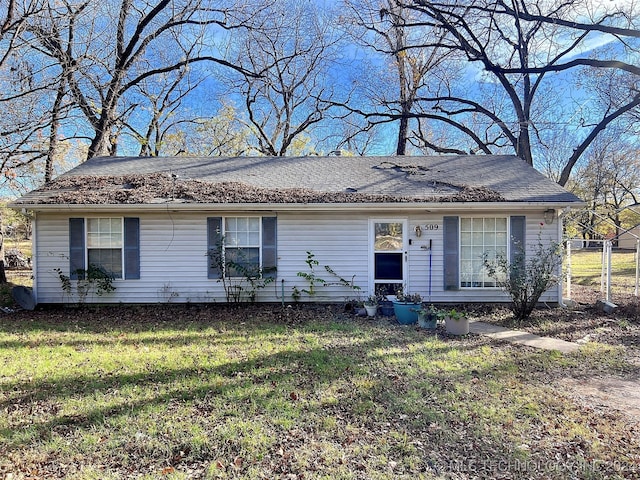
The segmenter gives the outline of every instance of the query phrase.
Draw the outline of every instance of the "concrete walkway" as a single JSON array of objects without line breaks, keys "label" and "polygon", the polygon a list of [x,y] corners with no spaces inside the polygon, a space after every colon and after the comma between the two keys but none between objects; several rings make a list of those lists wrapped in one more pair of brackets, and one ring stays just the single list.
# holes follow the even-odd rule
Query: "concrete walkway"
[{"label": "concrete walkway", "polygon": [[470,332],[483,335],[495,339],[542,349],[551,350],[556,350],[562,353],[571,353],[577,351],[580,346],[579,344],[552,338],[539,336],[525,332],[512,330],[499,326],[472,320],[469,326]]}]

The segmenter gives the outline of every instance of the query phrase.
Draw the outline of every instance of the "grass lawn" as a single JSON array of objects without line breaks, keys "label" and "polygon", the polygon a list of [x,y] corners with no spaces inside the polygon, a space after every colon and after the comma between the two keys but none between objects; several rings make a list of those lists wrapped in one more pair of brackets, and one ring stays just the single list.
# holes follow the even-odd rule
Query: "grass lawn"
[{"label": "grass lawn", "polygon": [[[572,282],[576,284],[600,288],[602,265],[602,252],[594,250],[585,249],[581,250],[572,250],[571,255],[571,264]],[[612,269],[612,292],[632,294],[634,292],[636,269],[636,259],[634,251],[613,251],[611,261]]]},{"label": "grass lawn", "polygon": [[66,309],[17,313],[0,317],[0,478],[146,479],[225,478],[262,479],[531,478],[640,478],[640,428],[619,412],[578,404],[552,381],[560,376],[615,375],[637,369],[626,361],[622,348],[595,343],[570,356],[491,342],[483,337],[453,338],[393,324],[387,319],[361,320],[342,313],[338,307],[249,306],[242,308],[163,305],[153,307]]}]

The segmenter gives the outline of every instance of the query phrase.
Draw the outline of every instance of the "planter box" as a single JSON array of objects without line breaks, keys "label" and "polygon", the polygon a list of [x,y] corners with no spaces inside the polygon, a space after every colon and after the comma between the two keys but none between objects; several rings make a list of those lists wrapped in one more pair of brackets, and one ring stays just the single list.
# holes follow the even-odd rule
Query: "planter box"
[{"label": "planter box", "polygon": [[463,317],[458,319],[454,319],[448,316],[445,319],[445,326],[446,332],[455,335],[465,335],[469,333],[469,321],[467,317]]},{"label": "planter box", "polygon": [[376,315],[378,308],[378,306],[376,305],[364,305],[364,307],[369,317],[373,317]]},{"label": "planter box", "polygon": [[394,313],[398,322],[403,325],[408,325],[413,324],[417,322],[418,318],[417,310],[420,308],[420,304],[411,303],[407,303],[394,301],[393,304]]}]

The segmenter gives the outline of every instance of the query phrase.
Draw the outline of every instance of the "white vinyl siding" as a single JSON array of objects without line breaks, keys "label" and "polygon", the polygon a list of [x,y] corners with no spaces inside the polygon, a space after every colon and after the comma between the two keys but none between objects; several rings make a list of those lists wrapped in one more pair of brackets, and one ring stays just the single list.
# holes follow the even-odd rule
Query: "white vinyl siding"
[{"label": "white vinyl siding", "polygon": [[[301,301],[339,302],[368,295],[371,289],[369,268],[370,242],[370,220],[378,218],[389,218],[389,214],[374,211],[335,214],[271,212],[272,217],[277,215],[277,269],[275,281],[258,291],[257,301],[280,302],[292,302],[292,290],[294,286],[301,290],[309,285],[298,273],[310,271],[305,261],[309,250],[320,265],[316,267],[316,274],[333,284],[319,288],[315,297],[302,294]],[[262,216],[257,211],[254,215],[237,212],[164,212],[146,213],[137,210],[126,214],[140,218],[140,279],[133,281],[118,279],[114,281],[115,291],[102,297],[87,298],[87,302],[95,301],[107,303],[222,302],[225,298],[222,282],[208,278],[207,217],[223,217]],[[433,213],[397,215],[408,220],[408,235],[411,242],[407,247],[408,263],[406,276],[407,291],[420,293],[425,298],[435,303],[490,302],[506,302],[509,298],[498,289],[469,288],[456,291],[443,291],[443,245],[442,230],[443,214]],[[38,303],[64,303],[72,301],[63,294],[56,268],[68,275],[69,265],[69,217],[78,215],[51,214],[38,212],[34,238],[35,288]],[[526,245],[536,245],[541,228],[543,241],[556,240],[558,229],[556,224],[540,226],[542,211],[538,214],[527,213]],[[324,270],[325,264],[333,269],[338,276],[361,287],[360,293],[338,284],[337,279]],[[557,290],[545,293],[543,301],[557,301]],[[103,212],[102,217],[122,217],[120,212]],[[421,226],[422,233],[419,238],[415,233],[415,226]],[[478,215],[490,218],[491,211]]]},{"label": "white vinyl siding", "polygon": [[[368,216],[360,214],[344,214],[340,215],[322,214],[314,214],[313,218],[303,214],[278,214],[278,257],[277,286],[278,290],[284,290],[285,301],[292,301],[291,295],[293,287],[308,288],[308,282],[303,278],[298,276],[298,272],[310,273],[307,263],[307,252],[311,252],[319,263],[314,269],[319,276],[332,284],[317,289],[317,293],[312,297],[303,293],[300,301],[335,301],[342,302],[348,299],[354,299],[368,291],[368,250],[369,246],[368,225]],[[360,292],[336,284],[337,278],[327,272],[323,266],[328,266],[334,270],[338,276],[361,287]]]}]

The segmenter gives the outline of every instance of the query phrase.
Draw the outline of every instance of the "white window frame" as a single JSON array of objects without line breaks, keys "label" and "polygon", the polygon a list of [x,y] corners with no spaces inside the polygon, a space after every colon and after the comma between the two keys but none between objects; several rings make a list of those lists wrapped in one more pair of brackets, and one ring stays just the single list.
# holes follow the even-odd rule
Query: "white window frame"
[{"label": "white window frame", "polygon": [[115,247],[111,249],[119,248],[121,252],[121,275],[113,279],[124,279],[125,270],[124,239],[124,217],[116,216],[95,216],[93,217],[85,217],[85,230],[84,234],[85,238],[85,263],[87,270],[90,266],[89,257],[89,250],[107,249],[103,247],[90,247],[89,242],[89,233],[90,235],[89,225],[92,220],[108,219],[109,220],[120,220],[120,235],[121,243],[120,247]]},{"label": "white window frame", "polygon": [[[505,258],[510,259],[511,237],[511,231],[510,218],[508,215],[502,216],[490,215],[486,215],[479,215],[459,217],[458,240],[458,260],[459,288],[466,290],[498,290],[501,288],[496,285],[485,285],[483,280],[482,285],[473,285],[474,281],[470,281],[471,285],[463,285],[464,281],[464,275],[463,262],[470,260],[463,258],[463,220],[475,220],[482,219],[484,224],[485,219],[499,220],[504,220],[506,225],[505,234]],[[471,230],[472,238],[470,248],[477,248],[473,243],[473,230]],[[494,228],[493,234],[501,233]],[[483,242],[483,252],[487,251]],[[484,235],[485,231],[483,226],[482,234]],[[473,269],[470,274],[474,274]],[[485,270],[483,266],[481,270]],[[493,246],[496,246],[495,241]]]},{"label": "white window frame", "polygon": [[[227,275],[226,268],[226,251],[227,247],[234,249],[251,248],[257,248],[259,253],[259,263],[258,267],[262,276],[262,267],[263,263],[262,252],[262,216],[247,215],[242,216],[222,216],[221,225],[223,241],[222,243],[224,264],[225,270],[221,275]],[[256,219],[258,222],[258,245],[243,245],[239,246],[227,245],[227,219]],[[226,278],[242,278],[242,276],[229,276]]]}]

